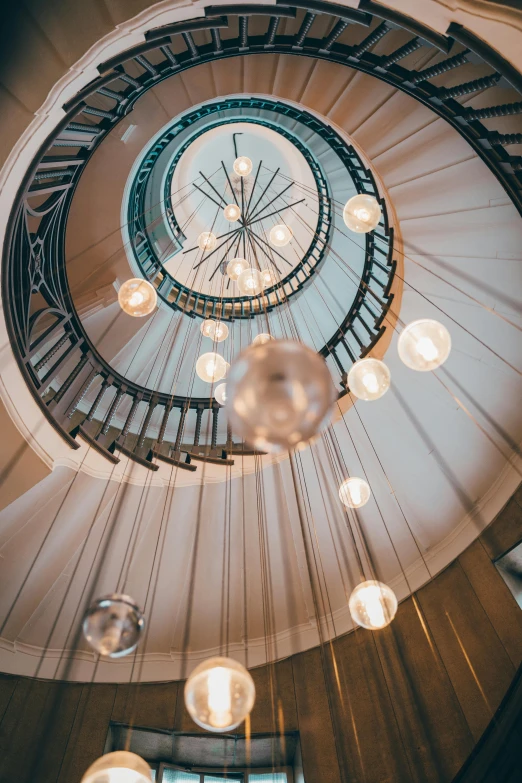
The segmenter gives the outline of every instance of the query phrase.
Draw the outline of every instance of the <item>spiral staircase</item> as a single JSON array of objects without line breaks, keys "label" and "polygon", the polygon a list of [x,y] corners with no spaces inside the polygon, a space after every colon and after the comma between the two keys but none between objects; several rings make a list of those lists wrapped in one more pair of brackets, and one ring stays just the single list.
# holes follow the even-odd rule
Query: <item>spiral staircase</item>
[{"label": "spiral staircase", "polygon": [[[357,192],[375,192],[383,207],[383,219],[373,238],[350,237],[343,231],[342,206],[325,217],[325,240],[303,272],[258,306],[233,302],[220,312],[231,332],[223,354],[228,361],[267,325],[278,336],[289,336],[290,322],[303,341],[324,355],[339,393],[335,427],[349,472],[368,469],[375,498],[361,514],[377,563],[401,600],[455,559],[497,515],[519,485],[522,430],[519,338],[522,247],[522,81],[519,48],[522,20],[508,4],[462,2],[455,11],[440,3],[301,2],[248,5],[96,3],[87,16],[71,2],[69,17],[56,2],[18,8],[20,37],[32,41],[27,63],[42,59],[29,78],[12,54],[0,97],[7,121],[2,143],[3,316],[1,384],[4,464],[0,494],[0,670],[49,678],[58,675],[92,585],[102,594],[121,587],[151,608],[149,575],[158,578],[142,672],[146,681],[179,677],[184,618],[189,602],[195,619],[190,656],[195,663],[217,647],[224,564],[216,554],[228,534],[233,570],[228,572],[231,651],[253,666],[306,650],[318,644],[318,630],[298,539],[298,513],[286,458],[257,453],[234,438],[223,411],[191,371],[204,346],[199,329],[203,318],[217,315],[211,292],[203,296],[169,274],[159,247],[166,236],[179,259],[188,245],[176,217],[176,200],[145,237],[133,208],[137,173],[168,132],[147,205],[158,203],[168,170],[187,144],[215,124],[244,123],[279,134],[308,156],[314,191],[306,194],[316,219],[323,189],[338,206]],[[422,317],[437,318],[452,331],[453,351],[439,382],[409,372],[397,358],[395,326]],[[395,388],[373,409],[354,407],[345,377],[353,361],[368,354],[387,360]],[[331,530],[318,526],[329,605],[319,622],[327,639],[352,630]],[[117,301],[117,288],[130,276],[146,276],[157,288],[161,307],[143,320],[124,317]],[[301,454],[313,518],[324,516],[316,459],[309,448]],[[273,592],[284,597],[274,608],[268,635],[264,613],[261,549],[267,545]],[[79,681],[92,677],[94,655],[80,640],[68,676]],[[197,571],[205,576],[189,597],[190,565],[197,514],[203,518]],[[96,679],[121,683],[129,678],[128,661],[99,663]],[[112,533],[109,561],[99,558],[116,513],[120,522]],[[261,544],[254,521],[263,515],[267,541]],[[413,539],[395,503],[397,497],[413,528]],[[261,473],[267,505],[258,506]],[[158,559],[158,537],[167,556]]]}]

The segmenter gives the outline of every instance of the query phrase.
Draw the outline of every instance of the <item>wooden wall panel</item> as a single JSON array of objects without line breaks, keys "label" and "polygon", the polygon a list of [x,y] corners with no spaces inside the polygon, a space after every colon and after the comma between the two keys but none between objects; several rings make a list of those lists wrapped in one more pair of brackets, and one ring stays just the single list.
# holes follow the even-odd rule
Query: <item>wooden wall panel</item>
[{"label": "wooden wall panel", "polygon": [[459,557],[459,561],[472,587],[512,662],[516,668],[522,663],[522,624],[520,620],[520,608],[504,581],[498,578],[499,574],[496,568],[491,562],[481,541],[476,541]]},{"label": "wooden wall panel", "polygon": [[341,761],[347,780],[354,783],[379,783],[383,781],[400,781],[406,783],[414,780],[396,718],[396,708],[391,699],[374,635],[360,628],[356,632],[336,640],[333,646],[334,660],[326,647],[326,657],[330,664],[328,680],[332,697],[336,725],[342,728],[339,734]]},{"label": "wooden wall panel", "polygon": [[485,729],[514,677],[515,669],[491,622],[479,601],[460,563],[454,562],[434,580],[419,591],[418,596],[427,621],[474,738],[478,740]]},{"label": "wooden wall panel", "polygon": [[333,730],[319,648],[314,649],[294,656],[292,660],[297,709],[305,780],[310,783],[339,783],[343,780],[339,767]]},{"label": "wooden wall panel", "polygon": [[170,683],[147,683],[140,685],[118,684],[111,718],[113,722],[153,729],[174,730],[176,709],[179,687],[178,682]]},{"label": "wooden wall panel", "polygon": [[385,676],[401,734],[401,739],[409,760],[413,779],[422,783],[451,780],[473,747],[473,740],[448,675],[429,631],[425,628],[423,615],[418,604],[411,598],[401,604],[393,623],[387,628],[373,635]]},{"label": "wooden wall panel", "polygon": [[63,761],[57,783],[79,783],[84,772],[99,756],[103,754],[117,689],[117,685],[100,684],[98,685],[84,685],[82,691],[76,715],[65,751]]},{"label": "wooden wall panel", "polygon": [[495,560],[522,540],[522,484],[515,494],[502,510],[495,520],[483,533],[480,538],[491,560]]}]

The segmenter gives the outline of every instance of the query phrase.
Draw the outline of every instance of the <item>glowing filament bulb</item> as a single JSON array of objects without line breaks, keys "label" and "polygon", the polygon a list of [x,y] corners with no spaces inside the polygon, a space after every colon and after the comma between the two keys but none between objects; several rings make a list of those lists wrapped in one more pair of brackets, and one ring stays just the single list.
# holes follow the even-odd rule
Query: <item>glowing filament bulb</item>
[{"label": "glowing filament bulb", "polygon": [[378,393],[379,389],[379,383],[377,378],[375,374],[370,372],[363,375],[362,382],[367,390],[370,394],[374,394]]},{"label": "glowing filament bulb", "polygon": [[416,350],[427,362],[431,362],[437,359],[439,355],[439,352],[436,346],[430,337],[421,337],[416,344]]},{"label": "glowing filament bulb", "polygon": [[369,218],[370,218],[370,214],[367,209],[361,208],[362,209],[358,209],[354,210],[354,213],[358,219],[364,222],[368,222]]},{"label": "glowing filament bulb", "polygon": [[231,692],[231,671],[223,667],[216,667],[209,672],[208,679],[208,702],[210,723],[217,728],[223,728],[229,726],[232,722],[232,716],[231,709],[232,705]]},{"label": "glowing filament bulb", "polygon": [[393,619],[397,611],[398,604],[397,599],[392,589],[384,583],[374,580],[368,580],[358,585],[353,591],[349,600],[349,609],[353,620],[359,625],[369,630],[378,630],[387,626]]},{"label": "glowing filament bulb", "polygon": [[361,599],[364,603],[368,617],[372,626],[378,628],[383,627],[386,623],[384,608],[381,599],[381,592],[379,588],[375,586],[370,586],[361,591],[360,596]]},{"label": "glowing filament bulb", "polygon": [[353,505],[356,507],[360,506],[362,499],[361,488],[358,483],[356,483],[349,486],[348,489]]},{"label": "glowing filament bulb", "polygon": [[139,305],[143,303],[144,299],[144,298],[143,294],[139,291],[135,291],[131,296],[129,300],[129,304],[134,307]]}]

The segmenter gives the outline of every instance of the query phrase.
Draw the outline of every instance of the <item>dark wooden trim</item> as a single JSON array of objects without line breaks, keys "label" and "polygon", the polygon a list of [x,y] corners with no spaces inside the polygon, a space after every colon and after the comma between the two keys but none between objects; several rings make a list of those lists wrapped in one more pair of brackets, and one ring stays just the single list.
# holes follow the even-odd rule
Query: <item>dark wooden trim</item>
[{"label": "dark wooden trim", "polygon": [[397,11],[381,5],[373,0],[360,0],[359,4],[359,8],[402,28],[409,30],[413,35],[418,36],[427,42],[445,53],[449,53],[452,47],[454,42],[452,38],[447,38],[413,19]]},{"label": "dark wooden trim", "polygon": [[153,457],[154,457],[165,463],[175,467],[194,472],[197,470],[197,466],[192,465],[189,463],[169,457],[157,451],[153,450],[151,453]]},{"label": "dark wooden trim", "polygon": [[73,432],[75,438],[78,434],[82,438],[93,448],[100,454],[114,464],[118,464],[121,460],[110,452],[99,443],[80,425]]},{"label": "dark wooden trim", "polygon": [[207,9],[205,9],[205,18],[174,23],[150,30],[145,33],[145,38],[147,42],[161,40],[164,36],[172,36],[188,32],[193,32],[201,30],[208,30],[222,28],[228,28],[229,25],[226,16],[228,6],[222,7],[213,7],[214,12],[211,16],[207,16]]},{"label": "dark wooden trim", "polygon": [[120,453],[128,457],[149,470],[156,471],[159,469],[159,466],[139,456],[133,452],[117,442],[116,441],[115,447]]}]

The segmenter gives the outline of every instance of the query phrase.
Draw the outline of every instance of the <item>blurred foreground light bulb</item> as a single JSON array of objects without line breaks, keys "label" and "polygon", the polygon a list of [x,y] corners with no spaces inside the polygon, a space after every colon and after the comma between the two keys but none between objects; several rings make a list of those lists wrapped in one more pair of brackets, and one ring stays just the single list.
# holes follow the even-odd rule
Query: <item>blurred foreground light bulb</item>
[{"label": "blurred foreground light bulb", "polygon": [[231,368],[228,384],[227,414],[234,433],[253,446],[262,450],[274,452],[292,448],[299,443],[308,441],[329,422],[333,405],[337,396],[330,372],[322,356],[301,343],[283,340],[271,340],[263,345],[251,346],[241,353]]},{"label": "blurred foreground light bulb", "polygon": [[339,489],[339,498],[344,505],[351,508],[359,508],[365,505],[369,500],[371,493],[369,485],[363,479],[356,477],[351,477],[343,481]]},{"label": "blurred foreground light bulb", "polygon": [[389,369],[382,361],[371,358],[359,360],[352,365],[348,374],[348,386],[351,392],[358,398],[366,401],[370,401],[378,399],[384,395],[389,388],[391,376]]},{"label": "blurred foreground light bulb", "polygon": [[213,383],[224,378],[226,373],[226,363],[222,356],[213,352],[209,352],[200,356],[196,363],[196,372],[199,378],[204,381],[209,383]]},{"label": "blurred foreground light bulb", "polygon": [[267,333],[261,333],[256,336],[252,342],[252,345],[256,346],[259,345],[263,345],[267,343],[271,340],[273,339],[271,335]]},{"label": "blurred foreground light bulb", "polygon": [[376,228],[380,220],[382,211],[379,203],[375,197],[367,194],[358,194],[348,200],[344,208],[343,215],[343,219],[347,227],[351,230],[357,233],[367,233]]},{"label": "blurred foreground light bulb", "polygon": [[208,319],[203,321],[200,327],[201,334],[205,337],[208,337],[213,339],[214,335],[214,331],[216,327],[216,322],[210,319]]},{"label": "blurred foreground light bulb", "polygon": [[231,280],[236,281],[241,273],[247,269],[248,269],[248,263],[246,259],[240,258],[233,258],[228,264],[226,270],[227,275]]},{"label": "blurred foreground light bulb", "polygon": [[227,399],[226,390],[226,383],[222,383],[215,387],[214,393],[214,397],[220,406],[225,405]]},{"label": "blurred foreground light bulb", "polygon": [[105,755],[97,759],[87,770],[81,779],[81,783],[152,783],[151,771],[147,763],[139,756],[133,753],[126,751],[116,751]]},{"label": "blurred foreground light bulb", "polygon": [[138,644],[145,625],[145,621],[141,611],[133,599],[127,595],[119,594],[111,594],[98,599],[87,610],[83,623],[83,633],[87,642],[98,654],[114,658],[122,657],[134,651]]},{"label": "blurred foreground light bulb", "polygon": [[283,247],[287,245],[291,240],[293,236],[293,232],[289,227],[284,224],[278,224],[271,229],[269,235],[270,241],[274,246],[279,247]]},{"label": "blurred foreground light bulb", "polygon": [[241,214],[240,208],[235,204],[229,204],[224,208],[223,213],[226,220],[230,222],[236,222],[239,218]]},{"label": "blurred foreground light bulb", "polygon": [[353,591],[349,600],[349,608],[352,619],[360,626],[369,630],[376,630],[386,627],[394,619],[398,605],[397,599],[392,589],[383,583],[375,580],[370,580],[360,583]]},{"label": "blurred foreground light bulb", "polygon": [[132,316],[137,317],[142,317],[151,313],[157,305],[157,295],[156,290],[150,282],[139,278],[132,278],[123,283],[118,292],[118,301],[123,311]]},{"label": "blurred foreground light bulb", "polygon": [[398,355],[405,365],[414,370],[421,371],[428,371],[436,369],[445,362],[451,352],[451,337],[446,327],[434,320],[428,319],[421,319],[408,324],[400,334],[398,342]]},{"label": "blurred foreground light bulb", "polygon": [[261,271],[262,278],[263,276],[264,287],[269,287],[274,286],[277,280],[275,273],[267,268]]},{"label": "blurred foreground light bulb", "polygon": [[240,156],[234,161],[233,168],[235,173],[239,176],[243,177],[247,176],[251,173],[253,166],[252,161],[248,157],[244,156]]},{"label": "blurred foreground light bulb", "polygon": [[240,293],[247,296],[254,296],[260,294],[264,288],[264,283],[262,275],[259,270],[252,268],[248,268],[239,275],[237,282]]},{"label": "blurred foreground light bulb", "polygon": [[184,693],[186,707],[193,721],[204,729],[215,732],[227,732],[239,726],[251,712],[255,701],[255,685],[247,669],[233,659],[222,657],[214,657],[197,666],[187,680]]},{"label": "blurred foreground light bulb", "polygon": [[220,322],[216,322],[213,335],[214,342],[221,342],[225,340],[228,336],[229,332],[228,326],[223,322],[219,321]]},{"label": "blurred foreground light bulb", "polygon": [[201,250],[205,252],[213,250],[216,246],[217,242],[217,237],[211,232],[202,232],[199,236],[197,242],[198,246]]}]

